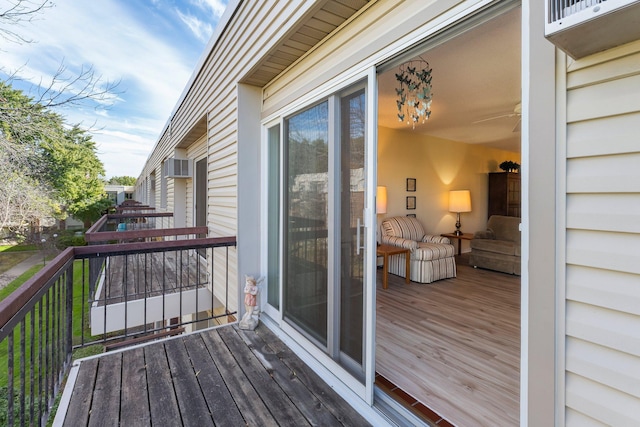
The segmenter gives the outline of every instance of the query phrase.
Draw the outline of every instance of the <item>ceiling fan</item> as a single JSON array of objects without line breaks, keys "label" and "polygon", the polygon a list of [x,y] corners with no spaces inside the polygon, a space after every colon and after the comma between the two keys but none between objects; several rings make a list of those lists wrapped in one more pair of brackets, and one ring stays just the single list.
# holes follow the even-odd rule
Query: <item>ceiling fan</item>
[{"label": "ceiling fan", "polygon": [[517,117],[518,120],[511,132],[516,132],[520,131],[521,120],[522,104],[518,102],[515,106],[512,112],[507,113],[487,118],[472,122],[473,124],[477,124],[489,121],[506,118],[513,118]]}]

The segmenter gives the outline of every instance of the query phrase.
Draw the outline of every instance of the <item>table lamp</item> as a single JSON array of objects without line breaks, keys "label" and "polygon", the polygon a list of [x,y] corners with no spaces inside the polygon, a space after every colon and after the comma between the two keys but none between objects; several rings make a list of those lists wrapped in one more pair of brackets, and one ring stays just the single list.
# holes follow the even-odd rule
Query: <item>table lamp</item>
[{"label": "table lamp", "polygon": [[460,218],[460,213],[465,212],[471,212],[470,190],[454,190],[450,191],[449,204],[449,211],[457,214],[456,229],[453,234],[459,236],[464,233],[460,230],[461,225]]}]

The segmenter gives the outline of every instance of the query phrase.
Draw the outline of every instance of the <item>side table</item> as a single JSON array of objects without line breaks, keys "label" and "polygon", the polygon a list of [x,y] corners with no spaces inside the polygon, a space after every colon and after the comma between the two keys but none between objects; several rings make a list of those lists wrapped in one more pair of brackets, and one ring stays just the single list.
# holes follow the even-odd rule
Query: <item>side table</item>
[{"label": "side table", "polygon": [[456,235],[455,233],[443,233],[445,234],[441,234],[441,236],[457,240],[458,248],[458,255],[461,255],[461,248],[462,240],[473,240],[474,233],[464,233],[460,235]]},{"label": "side table", "polygon": [[409,284],[410,282],[410,250],[405,248],[389,245],[381,245],[377,247],[376,255],[383,257],[383,289],[387,289],[388,285],[388,258],[394,255],[405,254],[406,264],[406,283]]}]

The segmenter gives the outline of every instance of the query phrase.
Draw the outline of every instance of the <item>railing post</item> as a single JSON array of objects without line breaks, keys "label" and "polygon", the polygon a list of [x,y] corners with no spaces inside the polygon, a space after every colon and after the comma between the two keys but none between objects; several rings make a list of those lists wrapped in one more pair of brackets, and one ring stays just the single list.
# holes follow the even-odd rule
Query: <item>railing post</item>
[{"label": "railing post", "polygon": [[[74,262],[72,262],[68,268],[66,276],[67,295],[66,308],[66,346],[66,364],[71,363],[71,358],[73,346],[73,296],[74,274],[73,276],[74,268]],[[81,325],[82,328],[85,325]]]}]

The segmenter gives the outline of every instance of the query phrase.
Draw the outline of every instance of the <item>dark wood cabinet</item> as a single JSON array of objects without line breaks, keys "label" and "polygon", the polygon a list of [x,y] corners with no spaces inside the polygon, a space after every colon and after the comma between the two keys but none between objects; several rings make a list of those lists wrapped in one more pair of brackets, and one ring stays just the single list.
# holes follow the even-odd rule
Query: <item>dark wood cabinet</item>
[{"label": "dark wood cabinet", "polygon": [[509,172],[500,172],[498,173],[489,173],[488,204],[488,216],[497,215],[521,217],[521,183],[520,174]]}]

